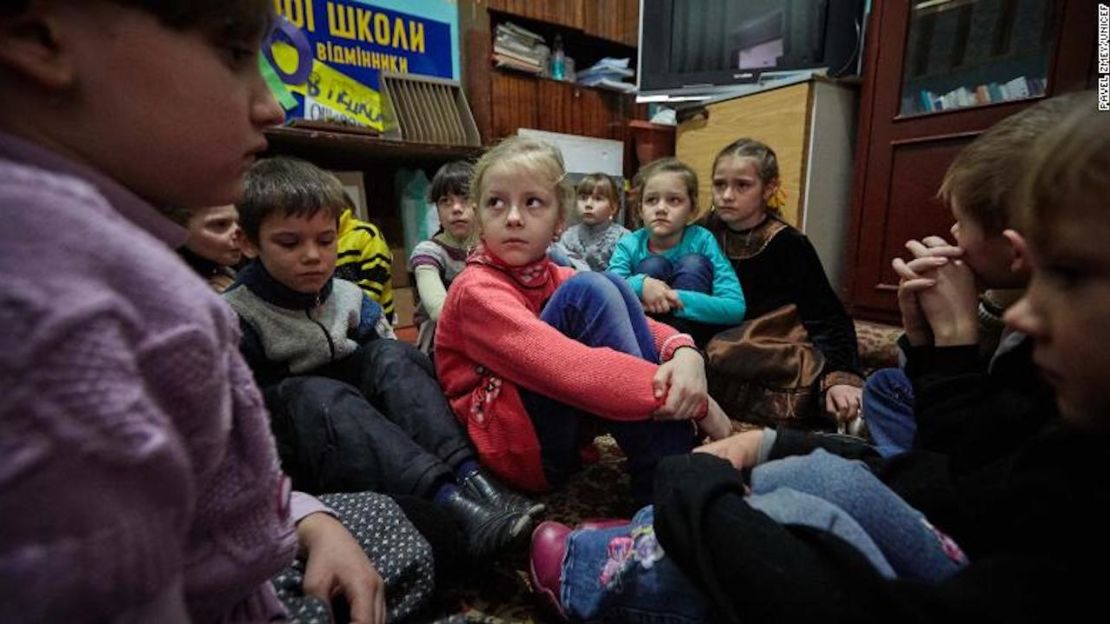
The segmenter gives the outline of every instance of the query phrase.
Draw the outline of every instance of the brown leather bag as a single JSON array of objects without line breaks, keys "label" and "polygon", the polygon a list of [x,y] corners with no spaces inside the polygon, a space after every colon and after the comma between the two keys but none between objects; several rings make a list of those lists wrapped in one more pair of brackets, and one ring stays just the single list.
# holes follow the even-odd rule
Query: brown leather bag
[{"label": "brown leather bag", "polygon": [[794,304],[788,304],[714,336],[706,346],[709,393],[732,419],[761,424],[813,427],[828,426],[819,416],[820,380],[825,363],[824,355],[811,343]]}]

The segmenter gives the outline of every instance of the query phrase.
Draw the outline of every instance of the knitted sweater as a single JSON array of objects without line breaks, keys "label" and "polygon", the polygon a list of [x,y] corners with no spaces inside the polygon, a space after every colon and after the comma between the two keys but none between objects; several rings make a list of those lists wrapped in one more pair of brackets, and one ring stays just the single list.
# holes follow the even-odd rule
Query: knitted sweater
[{"label": "knitted sweater", "polygon": [[574,253],[585,260],[591,269],[595,271],[604,271],[608,269],[610,260],[618,241],[630,231],[614,221],[594,225],[580,223],[570,227],[562,236],[560,240],[569,252]]},{"label": "knitted sweater", "polygon": [[644,274],[634,274],[636,266],[646,258],[656,255],[672,260],[693,253],[705,256],[713,265],[713,289],[711,293],[701,293],[682,290],[677,291],[683,307],[673,313],[675,317],[715,325],[738,325],[743,321],[746,307],[745,298],[735,271],[721,250],[712,234],[700,225],[690,225],[685,228],[680,243],[658,255],[649,249],[650,233],[646,228],[641,228],[620,239],[612,256],[608,270],[626,279],[637,295],[642,297]]},{"label": "knitted sweater", "polygon": [[238,351],[239,332],[233,312],[170,250],[184,241],[186,233],[118,183],[40,147],[0,133],[0,202],[6,220],[0,238],[0,453],[0,584],[11,589],[0,602],[0,621],[47,622],[107,621],[120,615],[140,621],[181,621],[185,609],[193,621],[267,621],[284,613],[268,580],[293,560],[295,548],[286,482],[280,473],[261,398]]},{"label": "knitted sweater", "polygon": [[[540,462],[539,443],[518,391],[521,387],[603,418],[617,420],[647,420],[659,403],[653,396],[652,379],[659,365],[606,348],[591,348],[566,336],[539,318],[539,313],[553,292],[575,272],[546,260],[522,269],[509,268],[480,250],[468,260],[468,267],[454,280],[436,330],[436,363],[439,380],[457,417],[465,425],[483,463],[506,481],[520,488],[536,491],[548,489]],[[680,346],[693,346],[692,338],[667,326],[647,319],[663,362]]]},{"label": "knitted sweater", "polygon": [[244,268],[235,283],[223,296],[239,316],[243,335],[241,349],[259,384],[265,387],[289,375],[306,374],[322,366],[345,358],[353,354],[361,344],[380,337],[392,338],[393,334],[380,306],[352,283],[341,279],[331,279],[318,294],[305,294],[294,291],[275,280],[257,260]]}]

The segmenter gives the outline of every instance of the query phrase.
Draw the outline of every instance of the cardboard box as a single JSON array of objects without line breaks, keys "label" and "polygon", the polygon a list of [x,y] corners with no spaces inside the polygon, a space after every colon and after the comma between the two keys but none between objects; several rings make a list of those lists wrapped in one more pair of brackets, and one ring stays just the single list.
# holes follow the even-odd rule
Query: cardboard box
[{"label": "cardboard box", "polygon": [[396,328],[412,326],[415,309],[414,290],[412,287],[394,288],[394,297],[395,313],[397,317]]},{"label": "cardboard box", "polygon": [[408,269],[408,258],[405,254],[404,247],[391,248],[391,252],[393,257],[391,282],[394,289],[403,288],[413,286],[412,277]]}]

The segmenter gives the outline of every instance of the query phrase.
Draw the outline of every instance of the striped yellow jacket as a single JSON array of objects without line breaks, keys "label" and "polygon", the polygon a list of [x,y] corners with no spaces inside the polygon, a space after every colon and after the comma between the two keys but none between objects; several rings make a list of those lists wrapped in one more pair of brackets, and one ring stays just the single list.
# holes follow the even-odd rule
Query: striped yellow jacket
[{"label": "striped yellow jacket", "polygon": [[379,228],[372,224],[359,219],[348,209],[342,213],[339,224],[338,253],[335,276],[355,283],[375,301],[381,305],[388,319],[395,320],[393,291],[391,282],[392,270],[392,252]]}]

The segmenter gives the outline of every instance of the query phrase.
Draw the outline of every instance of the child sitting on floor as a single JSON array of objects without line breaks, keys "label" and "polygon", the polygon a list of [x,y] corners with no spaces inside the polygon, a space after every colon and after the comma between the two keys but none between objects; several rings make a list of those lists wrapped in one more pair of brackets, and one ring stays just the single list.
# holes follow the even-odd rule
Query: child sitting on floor
[{"label": "child sitting on floor", "polygon": [[[442,506],[461,526],[477,559],[491,555],[516,542],[531,524],[531,515],[542,510],[493,482],[480,469],[433,376],[430,360],[410,345],[392,339],[382,308],[351,282],[333,278],[338,220],[345,203],[342,184],[332,175],[307,162],[289,158],[273,158],[256,163],[248,173],[245,194],[239,203],[246,253],[255,260],[241,271],[237,283],[223,295],[241,318],[242,350],[275,414],[276,431],[286,470],[297,480],[312,476],[302,487],[311,491],[370,490],[423,496]],[[289,411],[296,417],[278,418]]]},{"label": "child sitting on floor", "polygon": [[477,227],[473,205],[469,197],[469,190],[472,167],[466,160],[444,164],[436,173],[430,185],[429,198],[436,206],[441,229],[429,240],[420,242],[414,247],[409,259],[409,267],[415,277],[418,302],[414,320],[419,329],[417,345],[420,350],[429,354],[433,351],[435,327],[440,315],[448,288],[453,280],[463,269],[474,242]]},{"label": "child sitting on floor", "polygon": [[720,150],[712,165],[713,205],[706,224],[739,276],[743,276],[748,321],[717,336],[707,346],[709,388],[712,395],[732,418],[750,422],[784,424],[814,428],[835,428],[835,423],[850,423],[858,417],[862,381],[855,328],[825,274],[820,258],[806,236],[781,219],[780,209],[783,201],[777,156],[768,145],[743,137]]},{"label": "child sitting on floor", "polygon": [[576,187],[577,207],[581,222],[570,227],[562,234],[561,241],[568,251],[576,254],[585,260],[592,271],[604,271],[608,269],[609,263],[617,242],[630,231],[614,221],[615,215],[619,212],[620,206],[616,185],[610,177],[599,172],[585,176]]},{"label": "child sitting on floor", "polygon": [[[889,621],[949,622],[988,619],[1011,622],[1082,621],[1103,606],[1104,581],[1093,571],[1110,557],[1110,541],[1101,512],[1110,502],[1105,476],[1110,468],[1110,354],[1103,339],[1110,339],[1110,216],[1104,202],[1110,191],[1110,119],[1090,96],[1082,98],[1063,122],[1032,143],[1021,166],[1018,205],[1025,206],[1029,247],[1018,247],[1032,263],[1032,279],[1024,297],[1006,312],[1006,323],[1033,338],[1038,365],[1056,389],[1058,410],[1041,429],[987,465],[971,468],[957,457],[970,449],[954,436],[943,452],[915,451],[870,463],[875,475],[862,463],[836,458],[818,449],[837,446],[837,438],[790,430],[745,432],[704,447],[705,451],[663,461],[653,520],[647,511],[635,526],[574,531],[547,522],[538,529],[532,564],[539,587],[569,616],[593,620],[623,613],[685,615],[684,621],[740,622]],[[760,490],[790,477],[793,468],[808,464],[813,471],[776,492],[794,490],[810,501],[837,501],[824,528],[817,516],[775,517],[789,507],[766,510]],[[920,564],[923,551],[904,547],[931,541],[930,550],[956,563],[931,579],[901,572],[895,558],[907,554]],[[973,379],[933,377],[921,381],[942,411],[946,394],[975,395]],[[896,491],[925,512],[925,517],[904,516],[895,499],[878,504]],[[751,470],[752,495],[748,494],[740,470]],[[993,418],[1004,427],[1007,415],[995,412]],[[942,536],[931,524],[951,535],[961,547]],[[962,431],[974,440],[976,424]],[[890,486],[885,492],[874,477]]]},{"label": "child sitting on floor", "polygon": [[543,141],[511,137],[487,152],[477,164],[470,191],[478,208],[481,244],[449,291],[436,334],[436,364],[440,380],[458,419],[465,424],[482,462],[496,474],[520,488],[537,491],[561,486],[579,466],[578,431],[585,419],[600,419],[627,455],[634,496],[645,501],[650,494],[654,467],[663,456],[690,451],[695,442],[695,419],[715,438],[728,433],[727,417],[706,397],[703,359],[688,336],[645,317],[637,299],[621,278],[608,273],[577,272],[556,265],[544,254],[553,239],[560,233],[573,200],[559,151]]},{"label": "child sitting on floor", "polygon": [[239,237],[238,212],[233,204],[191,210],[178,208],[169,216],[188,229],[188,239],[178,252],[189,266],[208,283],[216,293],[223,293],[235,280],[235,268],[243,258]]},{"label": "child sitting on floor", "polygon": [[648,164],[640,173],[639,209],[643,227],[620,239],[610,261],[609,271],[627,280],[649,315],[693,336],[698,347],[704,346],[714,334],[741,323],[745,313],[745,299],[737,276],[711,233],[704,228],[693,223],[698,217],[696,172],[675,158],[665,158]]},{"label": "child sitting on floor", "polygon": [[[947,437],[943,429],[931,428],[932,435],[941,435],[941,440],[920,437],[914,416],[915,382],[910,380],[925,377],[966,378],[978,391],[958,402],[951,397],[925,397],[925,402],[947,401],[943,420],[960,431],[970,422],[986,422],[977,440],[968,440],[980,456],[991,457],[990,449],[1007,450],[1041,426],[1055,412],[1052,390],[1038,374],[1033,359],[1033,340],[1013,328],[1004,332],[995,351],[985,359],[980,352],[980,292],[984,289],[1024,289],[1030,278],[1028,259],[1019,252],[1023,245],[1022,235],[1014,226],[1019,208],[1013,197],[1021,179],[1021,162],[1030,147],[1041,134],[1058,123],[1079,95],[1066,95],[1045,100],[995,124],[964,148],[948,166],[938,194],[949,207],[956,222],[951,229],[956,247],[937,235],[906,243],[914,258],[894,261],[901,280],[898,299],[906,335],[898,342],[906,357],[906,369],[883,369],[870,376],[863,390],[863,416],[878,451],[886,457],[915,448],[930,448]],[[997,427],[997,413],[1007,414],[1008,426]]]},{"label": "child sitting on floor", "polygon": [[[0,601],[0,622],[280,622],[288,616],[269,580],[299,558],[303,581],[283,588],[313,595],[325,619],[332,599],[345,603],[352,621],[381,623],[386,620],[386,584],[359,544],[333,513],[313,498],[293,492],[280,472],[261,399],[238,349],[236,315],[171,251],[185,242],[186,231],[167,218],[166,206],[208,206],[232,203],[241,195],[244,169],[266,145],[263,129],[281,122],[282,114],[259,70],[258,51],[272,19],[272,3],[259,0],[197,0],[189,2],[25,1],[0,4],[0,205],[6,220],[0,231],[0,370],[0,514],[0,583],[13,589]],[[421,592],[408,583],[388,586],[399,602]]]}]

